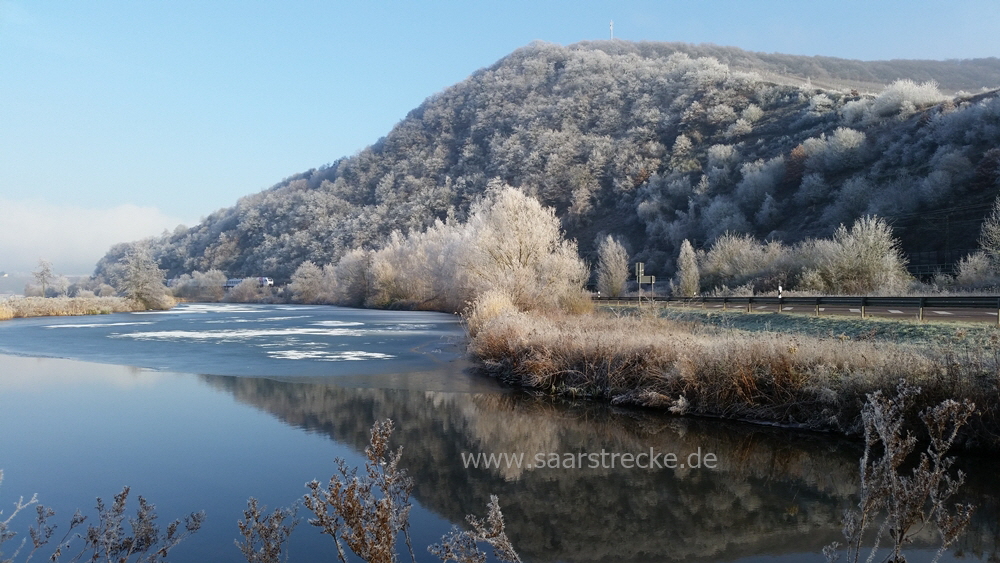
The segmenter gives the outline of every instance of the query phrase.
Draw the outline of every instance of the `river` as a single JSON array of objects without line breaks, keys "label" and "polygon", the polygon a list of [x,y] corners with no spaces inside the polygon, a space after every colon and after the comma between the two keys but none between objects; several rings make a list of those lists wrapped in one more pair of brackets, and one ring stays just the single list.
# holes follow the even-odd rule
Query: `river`
[{"label": "river", "polygon": [[[155,504],[162,523],[199,509],[207,512],[205,527],[172,552],[171,561],[244,561],[233,543],[247,498],[253,496],[272,508],[296,503],[309,480],[328,481],[337,456],[361,466],[370,427],[375,420],[390,418],[397,424],[393,442],[404,447],[402,464],[414,479],[413,537],[419,561],[435,561],[422,547],[436,542],[468,513],[482,515],[491,494],[499,495],[509,534],[525,561],[650,561],[761,562],[822,561],[821,548],[840,537],[840,518],[856,494],[859,445],[837,437],[540,397],[507,389],[471,372],[463,357],[464,332],[456,316],[435,313],[380,311],[310,306],[187,304],[166,312],[12,320],[0,324],[0,467],[5,473],[0,504],[7,512],[17,496],[38,493],[41,502],[56,509],[57,537],[76,508],[92,513],[96,496],[109,499],[126,485]],[[978,506],[972,525],[946,561],[989,561],[998,557],[997,461],[985,458],[962,461],[970,476],[960,496]],[[289,547],[290,561],[335,560],[333,542],[307,523],[308,512],[303,508]],[[930,560],[927,530],[909,560]],[[499,467],[487,467],[479,454],[509,454]],[[21,513],[14,525],[27,526],[33,515]]]}]

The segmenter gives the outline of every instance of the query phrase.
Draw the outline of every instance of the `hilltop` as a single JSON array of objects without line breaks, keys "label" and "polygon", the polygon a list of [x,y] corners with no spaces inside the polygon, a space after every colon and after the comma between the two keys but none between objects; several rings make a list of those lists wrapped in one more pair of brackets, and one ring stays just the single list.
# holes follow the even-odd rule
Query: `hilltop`
[{"label": "hilltop", "polygon": [[[869,213],[888,218],[908,253],[938,252],[932,260],[956,260],[975,245],[979,226],[1000,189],[1000,104],[1000,60],[863,62],[829,58],[753,53],[727,47],[614,40],[563,46],[534,42],[426,100],[382,138],[358,154],[289,177],[269,189],[245,197],[190,228],[180,228],[150,242],[154,256],[171,277],[195,270],[221,269],[231,276],[269,276],[285,282],[302,262],[331,263],[353,248],[378,248],[393,231],[420,231],[439,219],[464,220],[471,205],[494,179],[515,186],[555,209],[568,237],[577,239],[582,255],[592,258],[597,240],[610,233],[624,240],[633,258],[647,261],[646,272],[664,276],[671,274],[680,244],[685,238],[704,248],[728,230],[790,243],[831,234],[837,226]],[[96,268],[98,277],[128,249],[127,242],[113,247]]]}]

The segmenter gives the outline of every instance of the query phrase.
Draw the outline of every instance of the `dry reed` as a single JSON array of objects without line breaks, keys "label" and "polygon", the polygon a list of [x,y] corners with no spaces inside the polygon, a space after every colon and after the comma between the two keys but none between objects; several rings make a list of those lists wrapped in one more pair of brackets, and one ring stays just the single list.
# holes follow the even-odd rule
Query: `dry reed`
[{"label": "dry reed", "polygon": [[0,304],[0,320],[5,320],[13,318],[21,318],[47,316],[71,316],[105,314],[146,310],[133,301],[120,297],[57,297],[53,298],[31,297],[10,299]]},{"label": "dry reed", "polygon": [[[485,371],[511,384],[554,394],[598,398],[617,404],[667,408],[676,413],[721,417],[860,435],[864,431],[860,414],[868,393],[891,390],[901,378],[925,389],[914,412],[945,399],[970,400],[981,405],[997,405],[1000,364],[993,349],[969,347],[960,350],[948,342],[933,350],[896,343],[711,329],[652,316],[647,317],[602,315],[546,316],[519,313],[498,316],[480,325],[470,344],[470,351]],[[974,439],[977,446],[1000,447],[1000,420],[994,407],[978,410],[962,440]]]}]

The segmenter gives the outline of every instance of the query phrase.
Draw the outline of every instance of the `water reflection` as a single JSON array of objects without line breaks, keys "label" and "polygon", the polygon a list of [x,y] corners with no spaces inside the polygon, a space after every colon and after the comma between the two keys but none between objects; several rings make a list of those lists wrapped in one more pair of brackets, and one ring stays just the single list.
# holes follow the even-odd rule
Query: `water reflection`
[{"label": "water reflection", "polygon": [[[857,488],[858,445],[824,436],[720,422],[662,416],[654,413],[594,404],[574,404],[513,393],[493,392],[474,393],[380,388],[349,388],[337,385],[203,375],[203,381],[302,429],[323,434],[359,450],[367,443],[369,426],[377,419],[392,418],[397,424],[395,440],[405,446],[404,464],[415,480],[415,496],[422,505],[457,523],[468,513],[481,513],[490,494],[499,494],[515,546],[531,561],[729,561],[756,555],[816,554],[804,558],[818,561],[821,547],[840,538],[840,518]],[[537,452],[642,452],[651,449],[685,456],[700,449],[718,457],[717,469],[631,469],[463,468],[462,454],[524,452],[529,459]],[[998,502],[987,460],[974,465],[962,499],[980,506],[959,551],[975,560],[996,560]],[[929,530],[920,538],[925,542],[933,538]]]}]

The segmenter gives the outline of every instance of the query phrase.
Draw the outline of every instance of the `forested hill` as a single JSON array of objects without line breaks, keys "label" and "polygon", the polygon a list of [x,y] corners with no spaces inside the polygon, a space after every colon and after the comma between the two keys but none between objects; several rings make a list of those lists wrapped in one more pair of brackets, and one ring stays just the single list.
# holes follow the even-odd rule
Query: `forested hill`
[{"label": "forested hill", "polygon": [[[518,186],[556,209],[568,236],[577,239],[584,257],[592,256],[595,240],[609,233],[623,238],[634,257],[647,261],[646,272],[668,275],[684,238],[704,247],[727,230],[791,242],[824,235],[864,214],[878,214],[892,221],[908,252],[974,248],[979,226],[1000,187],[1000,102],[996,89],[1000,80],[998,60],[871,63],[824,58],[753,54],[729,48],[615,41],[562,45],[536,43],[521,49],[425,101],[378,142],[354,156],[290,177],[270,189],[246,197],[190,228],[181,228],[151,242],[152,251],[169,276],[217,267],[232,276],[266,275],[285,281],[304,260],[326,265],[354,247],[376,247],[394,230],[422,229],[437,219],[463,219],[470,203],[494,180]],[[866,90],[862,85],[908,78],[935,79],[946,89],[972,89],[955,97],[943,95],[935,85],[904,80]],[[127,244],[116,245],[98,265],[98,275],[127,249]]]}]

